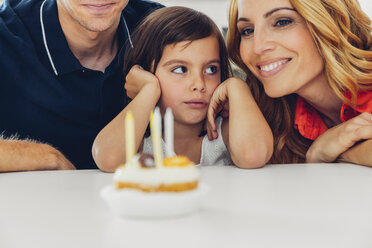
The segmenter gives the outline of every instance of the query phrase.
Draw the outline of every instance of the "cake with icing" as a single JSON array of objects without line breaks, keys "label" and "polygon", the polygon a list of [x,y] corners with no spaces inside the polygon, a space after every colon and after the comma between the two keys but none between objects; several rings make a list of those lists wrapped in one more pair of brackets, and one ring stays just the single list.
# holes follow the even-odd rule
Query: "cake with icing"
[{"label": "cake with icing", "polygon": [[147,154],[136,154],[132,159],[123,165],[118,167],[114,175],[114,181],[116,189],[130,189],[139,190],[145,192],[181,192],[193,190],[198,187],[200,172],[198,167],[185,156],[179,156],[167,157],[162,160],[161,166],[155,166],[154,156]]}]

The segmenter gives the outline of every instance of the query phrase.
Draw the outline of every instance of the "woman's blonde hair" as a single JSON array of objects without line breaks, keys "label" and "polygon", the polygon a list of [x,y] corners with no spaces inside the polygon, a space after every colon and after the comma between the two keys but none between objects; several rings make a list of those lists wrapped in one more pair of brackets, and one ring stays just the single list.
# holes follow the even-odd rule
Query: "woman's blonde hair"
[{"label": "woman's blonde hair", "polygon": [[[306,21],[309,30],[312,35],[325,64],[325,71],[329,85],[339,98],[351,105],[355,105],[358,91],[372,90],[372,49],[371,22],[367,15],[362,11],[357,0],[290,0],[291,4]],[[237,0],[230,0],[229,18],[228,49],[231,60],[247,74],[247,82],[250,86],[256,100],[273,131],[274,137],[274,153],[270,163],[289,163],[304,162],[307,151],[312,142],[301,136],[294,127],[294,112],[297,98],[294,94],[272,99],[266,95],[261,83],[249,70],[240,57],[240,35],[236,27],[238,14]],[[351,94],[351,101],[345,98],[344,94],[348,90]]]}]

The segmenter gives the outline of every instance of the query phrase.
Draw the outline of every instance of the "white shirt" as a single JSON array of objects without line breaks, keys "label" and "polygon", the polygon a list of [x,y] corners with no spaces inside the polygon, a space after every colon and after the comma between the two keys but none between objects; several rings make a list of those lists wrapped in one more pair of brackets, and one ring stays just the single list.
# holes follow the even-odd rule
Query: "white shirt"
[{"label": "white shirt", "polygon": [[[221,132],[221,127],[223,118],[219,116],[216,120],[217,130],[218,134],[218,138],[210,142],[206,134],[202,141],[202,148],[200,161],[200,165],[233,165],[230,155],[229,151],[224,143]],[[152,143],[151,136],[144,138],[143,153],[153,154]],[[165,150],[166,144],[162,139],[162,144],[163,156],[165,156]]]}]

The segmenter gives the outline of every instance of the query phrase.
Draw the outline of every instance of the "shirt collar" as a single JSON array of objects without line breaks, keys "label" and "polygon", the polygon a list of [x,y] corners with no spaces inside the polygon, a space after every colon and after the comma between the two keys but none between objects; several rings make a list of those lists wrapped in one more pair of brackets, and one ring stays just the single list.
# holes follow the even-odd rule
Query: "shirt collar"
[{"label": "shirt collar", "polygon": [[[344,122],[364,112],[372,113],[372,90],[368,91],[360,92],[357,95],[356,107],[350,106],[344,103],[342,106],[341,111],[340,119],[343,123]],[[351,93],[346,91],[345,96],[348,100],[351,100]]]},{"label": "shirt collar", "polygon": [[44,46],[49,59],[49,61],[56,75],[62,75],[74,71],[83,69],[80,63],[77,59],[72,53],[68,46],[68,44],[61,27],[58,17],[58,13],[56,0],[47,0],[42,3],[40,10],[40,23],[42,31]]},{"label": "shirt collar", "polygon": [[[44,47],[49,59],[50,64],[53,70],[56,75],[61,75],[76,71],[85,69],[80,63],[78,59],[74,56],[69,47],[67,41],[65,37],[58,18],[58,13],[56,0],[45,0],[42,4],[40,8],[40,21],[41,29],[43,37]],[[119,41],[119,50],[121,50],[124,45],[126,37],[125,22],[123,15],[119,23],[118,33]]]},{"label": "shirt collar", "polygon": [[[308,139],[314,140],[323,133],[328,130],[327,126],[324,123],[318,111],[303,99],[302,97],[298,96],[295,113],[294,127],[299,131],[302,136]],[[358,92],[356,106],[350,106],[343,102],[340,113],[340,120],[344,122],[364,112],[372,113],[372,91]],[[350,100],[351,98],[351,93],[346,91],[345,97]]]}]

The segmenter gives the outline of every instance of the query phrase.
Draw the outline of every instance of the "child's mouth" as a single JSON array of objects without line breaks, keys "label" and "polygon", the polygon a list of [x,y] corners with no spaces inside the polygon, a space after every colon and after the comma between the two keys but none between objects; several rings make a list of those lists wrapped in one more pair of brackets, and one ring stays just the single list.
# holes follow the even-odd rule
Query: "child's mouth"
[{"label": "child's mouth", "polygon": [[202,109],[202,108],[206,108],[208,105],[205,101],[199,100],[193,100],[185,102],[187,105],[193,108]]}]

